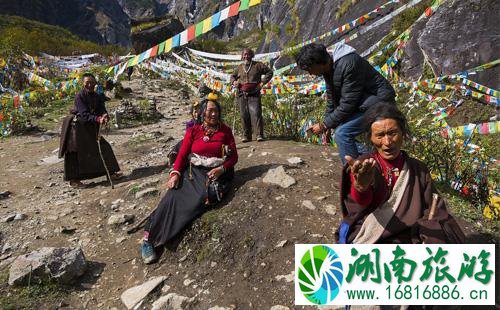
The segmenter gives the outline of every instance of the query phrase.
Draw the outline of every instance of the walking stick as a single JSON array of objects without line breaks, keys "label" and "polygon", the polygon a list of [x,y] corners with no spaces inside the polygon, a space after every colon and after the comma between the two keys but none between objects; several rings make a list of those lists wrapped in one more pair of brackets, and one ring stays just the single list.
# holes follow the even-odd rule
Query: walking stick
[{"label": "walking stick", "polygon": [[236,117],[237,101],[237,93],[235,91],[235,87],[233,85],[232,89],[233,93],[235,93],[234,106],[233,115],[232,130],[234,136],[235,125]]},{"label": "walking stick", "polygon": [[437,193],[433,193],[433,198],[431,207],[429,213],[428,220],[432,220],[433,219],[437,209],[437,205],[438,197],[439,197]]},{"label": "walking stick", "polygon": [[112,189],[114,189],[114,186],[111,178],[110,173],[103,156],[101,148],[100,141],[102,137],[101,133],[101,129],[103,125],[101,122],[99,125],[98,131],[97,138],[98,151],[104,167],[106,172],[107,177],[110,183]]}]

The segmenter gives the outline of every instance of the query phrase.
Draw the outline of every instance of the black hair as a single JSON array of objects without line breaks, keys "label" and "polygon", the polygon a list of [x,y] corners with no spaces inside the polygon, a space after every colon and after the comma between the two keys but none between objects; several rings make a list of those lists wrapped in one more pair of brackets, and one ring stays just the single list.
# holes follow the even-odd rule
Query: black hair
[{"label": "black hair", "polygon": [[320,44],[311,43],[301,48],[297,55],[295,57],[296,62],[299,68],[303,70],[308,70],[311,66],[320,64],[319,65],[328,63],[328,62],[331,57],[324,45]]},{"label": "black hair", "polygon": [[411,135],[407,121],[405,116],[397,107],[395,103],[387,102],[378,102],[369,108],[363,115],[364,119],[365,127],[365,138],[369,143],[371,140],[371,127],[373,123],[380,120],[389,119],[393,119],[398,123],[399,129],[403,132],[403,136],[408,139]]},{"label": "black hair", "polygon": [[199,113],[197,122],[199,123],[203,123],[204,121],[204,116],[207,109],[208,103],[209,101],[213,102],[216,106],[219,112],[219,122],[223,121],[222,120],[222,111],[221,106],[219,103],[219,102],[212,100],[204,99],[200,104]]},{"label": "black hair", "polygon": [[82,79],[84,79],[86,77],[90,77],[94,79],[96,82],[96,77],[91,73],[89,72],[87,72],[82,75]]}]

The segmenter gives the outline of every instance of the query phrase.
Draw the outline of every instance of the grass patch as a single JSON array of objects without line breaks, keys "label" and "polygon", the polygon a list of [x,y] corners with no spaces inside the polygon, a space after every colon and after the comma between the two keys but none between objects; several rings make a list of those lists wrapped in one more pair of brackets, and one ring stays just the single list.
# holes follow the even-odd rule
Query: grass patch
[{"label": "grass patch", "polygon": [[68,294],[66,290],[55,282],[51,282],[39,284],[33,284],[28,287],[10,287],[8,284],[8,270],[6,269],[0,271],[0,309],[43,309],[56,308],[57,306]]}]

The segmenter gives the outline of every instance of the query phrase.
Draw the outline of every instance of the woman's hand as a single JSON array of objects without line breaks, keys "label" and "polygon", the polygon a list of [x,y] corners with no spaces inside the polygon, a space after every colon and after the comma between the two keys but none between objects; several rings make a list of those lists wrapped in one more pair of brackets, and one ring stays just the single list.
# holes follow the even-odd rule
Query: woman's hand
[{"label": "woman's hand", "polygon": [[176,188],[179,182],[179,175],[177,174],[171,174],[170,178],[169,179],[166,184],[168,189],[171,189]]},{"label": "woman's hand", "polygon": [[347,155],[345,158],[348,164],[349,164],[350,170],[354,177],[354,186],[358,192],[363,192],[367,190],[374,180],[375,169],[376,161],[374,158],[369,158],[362,160],[354,160],[352,157]]},{"label": "woman's hand", "polygon": [[222,165],[211,170],[207,173],[209,179],[211,180],[215,180],[221,175],[224,173],[224,168]]}]

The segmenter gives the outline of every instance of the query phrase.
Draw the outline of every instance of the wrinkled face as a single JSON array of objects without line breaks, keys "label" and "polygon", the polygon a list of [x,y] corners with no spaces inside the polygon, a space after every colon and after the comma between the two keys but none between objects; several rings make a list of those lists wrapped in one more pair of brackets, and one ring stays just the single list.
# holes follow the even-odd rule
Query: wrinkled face
[{"label": "wrinkled face", "polygon": [[251,63],[253,56],[251,52],[252,51],[246,50],[245,49],[242,53],[242,54],[241,58],[244,63],[247,64]]},{"label": "wrinkled face", "polygon": [[219,122],[219,111],[217,107],[214,102],[210,101],[208,101],[206,111],[205,109],[204,118],[205,122],[209,125],[214,126],[218,124]]},{"label": "wrinkled face", "polygon": [[84,88],[89,92],[94,92],[94,90],[96,83],[95,79],[91,77],[86,76],[85,78],[84,76],[83,82]]},{"label": "wrinkled face", "polygon": [[402,145],[404,141],[404,137],[403,133],[395,119],[384,119],[372,123],[371,128],[371,135],[370,139],[377,151],[384,159],[388,160],[392,160],[398,157],[400,153]]}]

